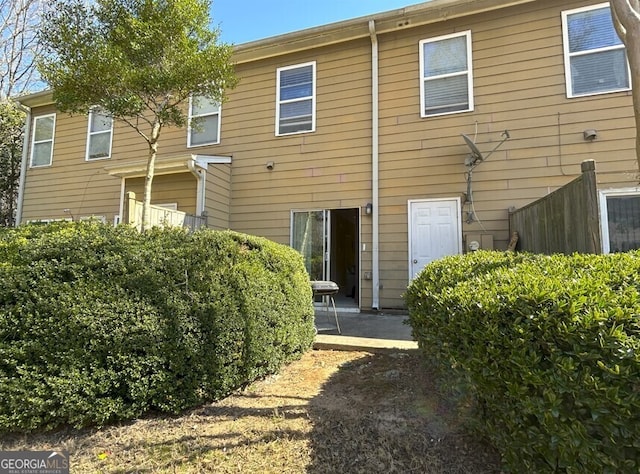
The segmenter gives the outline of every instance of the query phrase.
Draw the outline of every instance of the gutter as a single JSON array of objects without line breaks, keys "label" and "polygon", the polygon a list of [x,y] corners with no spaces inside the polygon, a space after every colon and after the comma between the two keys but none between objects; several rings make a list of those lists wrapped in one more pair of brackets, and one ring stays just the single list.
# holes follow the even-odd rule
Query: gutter
[{"label": "gutter", "polygon": [[369,20],[369,30],[371,42],[372,92],[372,208],[372,309],[379,309],[380,292],[379,271],[379,60],[378,41],[375,20]]},{"label": "gutter", "polygon": [[31,108],[24,105],[17,101],[16,103],[20,110],[24,111],[26,115],[23,142],[23,146],[20,171],[18,195],[16,213],[14,226],[16,227],[20,225],[22,221],[23,207],[26,180],[26,176],[28,159],[28,150],[30,141],[32,117]]},{"label": "gutter", "polygon": [[244,43],[234,46],[233,59],[237,65],[280,56],[369,37],[368,24],[373,20],[376,24],[377,36],[399,30],[432,24],[457,18],[484,13],[538,1],[540,0],[432,0],[407,7],[329,24]]}]

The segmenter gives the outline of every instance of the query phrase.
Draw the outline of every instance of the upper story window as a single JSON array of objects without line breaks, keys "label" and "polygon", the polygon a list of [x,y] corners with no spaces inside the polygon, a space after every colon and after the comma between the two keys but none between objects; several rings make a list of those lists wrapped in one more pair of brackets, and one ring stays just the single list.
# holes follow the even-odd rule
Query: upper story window
[{"label": "upper story window", "polygon": [[98,109],[92,109],[89,114],[88,125],[87,147],[86,152],[86,160],[93,160],[110,158],[113,132],[113,118]]},{"label": "upper story window", "polygon": [[567,97],[573,97],[605,93],[630,89],[630,77],[625,49],[614,28],[609,3],[603,3],[596,5],[562,12],[563,33]]},{"label": "upper story window", "polygon": [[216,144],[220,143],[221,108],[218,103],[204,96],[193,96],[190,101],[189,112],[188,147]]},{"label": "upper story window", "polygon": [[425,117],[469,111],[474,109],[473,95],[471,31],[447,35],[420,41],[421,107],[421,116]]},{"label": "upper story window", "polygon": [[277,69],[276,135],[282,135],[315,131],[315,108],[316,96],[315,92],[316,74],[316,62],[306,63]]},{"label": "upper story window", "polygon": [[55,123],[56,114],[48,114],[50,115],[39,116],[34,118],[30,165],[31,163],[31,167],[47,166],[51,165],[52,161],[54,137]]}]

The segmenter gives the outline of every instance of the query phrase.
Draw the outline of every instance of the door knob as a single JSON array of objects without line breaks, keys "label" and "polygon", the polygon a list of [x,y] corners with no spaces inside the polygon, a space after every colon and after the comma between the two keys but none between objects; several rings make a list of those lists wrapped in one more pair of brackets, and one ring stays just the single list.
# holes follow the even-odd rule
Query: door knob
[{"label": "door knob", "polygon": [[417,258],[416,260],[415,258],[413,261],[414,264],[417,264],[418,262]]}]

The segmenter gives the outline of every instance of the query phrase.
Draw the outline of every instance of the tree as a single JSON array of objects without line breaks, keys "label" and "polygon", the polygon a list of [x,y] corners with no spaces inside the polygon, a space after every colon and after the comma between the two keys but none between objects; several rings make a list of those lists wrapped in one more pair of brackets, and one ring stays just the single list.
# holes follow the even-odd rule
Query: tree
[{"label": "tree", "polygon": [[639,172],[640,170],[640,0],[611,0],[610,3],[614,26],[621,40],[625,46],[631,74],[632,95],[636,128],[636,158]]},{"label": "tree", "polygon": [[43,0],[0,0],[0,226],[14,226],[14,214],[17,201],[23,140],[24,113],[8,100],[13,96],[19,95],[32,90],[38,82],[37,72],[35,66],[35,58],[38,52],[37,32],[43,6]]},{"label": "tree", "polygon": [[44,50],[43,59],[37,64],[41,75],[53,90],[53,99],[62,112],[87,114],[94,106],[132,128],[148,143],[148,153],[143,204],[142,230],[148,229],[152,181],[161,132],[166,126],[184,126],[188,119],[186,108],[190,96],[205,96],[220,103],[224,100],[226,90],[234,87],[237,82],[231,61],[232,47],[218,42],[219,31],[210,29],[209,4],[208,0],[97,0],[90,6],[83,0],[58,0],[44,20],[40,37]]},{"label": "tree", "polygon": [[14,226],[15,208],[17,200],[23,139],[24,114],[12,103],[6,100],[0,102],[0,226]]},{"label": "tree", "polygon": [[15,95],[19,95],[32,89],[38,81],[37,72],[35,66],[35,58],[39,52],[39,45],[37,39],[37,33],[42,11],[44,7],[42,0],[0,0],[0,100],[4,100]]}]

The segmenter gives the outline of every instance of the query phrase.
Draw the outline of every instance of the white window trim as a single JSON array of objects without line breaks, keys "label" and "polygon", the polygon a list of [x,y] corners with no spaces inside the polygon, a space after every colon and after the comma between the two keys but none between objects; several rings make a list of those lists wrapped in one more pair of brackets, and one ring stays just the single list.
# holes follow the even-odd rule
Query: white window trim
[{"label": "white window trim", "polygon": [[91,123],[94,112],[99,110],[95,109],[91,109],[89,113],[88,119],[87,136],[87,140],[85,156],[85,161],[91,162],[109,159],[111,158],[112,148],[113,134],[114,122],[113,117],[109,117],[111,120],[111,126],[108,132],[110,134],[109,141],[108,155],[104,157],[92,158],[89,157],[90,149],[91,139],[93,135],[106,134],[108,131],[91,132]]},{"label": "white window trim", "polygon": [[166,209],[177,211],[178,210],[178,206],[177,202],[174,202],[170,203],[163,203],[153,204],[154,206],[159,207]]},{"label": "white window trim", "polygon": [[[188,124],[187,137],[187,148],[195,148],[204,146],[215,145],[220,144],[221,138],[222,107],[222,105],[218,104],[218,112],[209,113],[193,116],[192,111],[193,97],[189,97],[189,102]],[[218,115],[217,132],[217,140],[205,143],[197,144],[191,144],[191,134],[192,130],[191,123],[193,118],[197,118],[204,117],[213,116]]]},{"label": "white window trim", "polygon": [[[419,43],[419,67],[420,95],[420,114],[421,118],[428,118],[447,115],[462,113],[473,111],[475,107],[473,89],[474,85],[473,76],[473,60],[472,47],[471,30],[467,30],[462,32],[450,34],[422,40]],[[425,114],[425,103],[424,84],[426,80],[424,76],[424,50],[423,45],[427,43],[431,43],[462,36],[466,36],[467,62],[467,67],[466,71],[446,74],[434,77],[430,79],[467,75],[468,79],[468,108],[463,110],[459,110],[434,114]]]},{"label": "white window trim", "polygon": [[[316,86],[317,80],[316,65],[316,61],[308,62],[277,68],[276,75],[276,110],[275,133],[276,136],[287,136],[308,133],[312,133],[316,131]],[[312,93],[311,97],[307,96],[306,97],[280,101],[280,84],[281,72],[288,70],[302,68],[308,66],[312,66]],[[281,133],[280,130],[280,104],[289,103],[309,100],[310,97],[312,102],[311,119],[311,129],[293,132]]]},{"label": "white window trim", "polygon": [[[53,152],[54,148],[55,133],[56,121],[56,113],[42,115],[34,117],[32,137],[31,138],[30,163],[30,168],[38,168],[47,167],[52,165]],[[36,134],[38,120],[48,118],[53,117],[52,135],[51,139],[43,140],[36,142],[35,138]],[[33,163],[35,146],[35,144],[51,142],[51,153],[49,158],[49,162],[45,164],[36,165]]]},{"label": "white window trim", "polygon": [[78,221],[83,222],[99,222],[103,224],[106,224],[106,216],[104,215],[89,215],[85,216],[78,217]]},{"label": "white window trim", "polygon": [[27,224],[48,224],[58,222],[71,222],[74,220],[73,219],[69,217],[67,218],[53,218],[35,219],[31,219],[26,221]]},{"label": "white window trim", "polygon": [[[589,6],[578,8],[561,12],[562,18],[563,42],[564,63],[565,73],[566,94],[567,98],[573,98],[584,97],[607,94],[631,90],[631,86],[624,88],[613,89],[605,91],[592,92],[577,94],[573,93],[572,79],[570,58],[578,56],[621,49],[626,49],[624,44],[602,48],[593,49],[585,52],[570,53],[569,48],[569,42],[568,19],[570,15],[603,8],[610,8],[610,2],[605,2]],[[627,66],[628,78],[628,84],[631,85],[631,74],[629,66]]]},{"label": "white window trim", "polygon": [[608,214],[607,197],[612,196],[640,196],[640,187],[636,187],[634,188],[630,188],[608,189],[599,191],[600,224],[601,230],[601,242],[602,252],[606,254],[610,253],[610,248],[608,224]]}]

